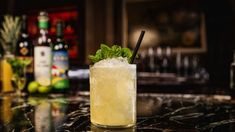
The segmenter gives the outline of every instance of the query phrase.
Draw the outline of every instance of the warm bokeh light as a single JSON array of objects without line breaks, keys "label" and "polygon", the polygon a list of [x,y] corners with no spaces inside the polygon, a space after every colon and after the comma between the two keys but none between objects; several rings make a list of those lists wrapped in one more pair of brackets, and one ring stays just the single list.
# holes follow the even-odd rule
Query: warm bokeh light
[{"label": "warm bokeh light", "polygon": [[144,38],[143,39],[141,46],[143,48],[152,47],[158,45],[160,41],[160,37],[158,32],[157,30],[144,27],[138,27],[136,28],[130,32],[130,45],[132,48],[135,47],[137,40],[141,31],[142,30],[146,30],[146,33]]}]

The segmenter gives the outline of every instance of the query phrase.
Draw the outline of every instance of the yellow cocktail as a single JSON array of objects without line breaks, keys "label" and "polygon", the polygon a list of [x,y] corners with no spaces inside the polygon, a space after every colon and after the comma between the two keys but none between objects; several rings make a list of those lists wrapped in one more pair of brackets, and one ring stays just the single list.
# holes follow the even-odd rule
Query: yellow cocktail
[{"label": "yellow cocktail", "polygon": [[91,122],[96,125],[104,127],[129,127],[134,125],[136,121],[136,65],[132,64],[128,64],[128,63],[121,60],[115,59],[108,60],[102,61],[90,67],[90,102]]}]

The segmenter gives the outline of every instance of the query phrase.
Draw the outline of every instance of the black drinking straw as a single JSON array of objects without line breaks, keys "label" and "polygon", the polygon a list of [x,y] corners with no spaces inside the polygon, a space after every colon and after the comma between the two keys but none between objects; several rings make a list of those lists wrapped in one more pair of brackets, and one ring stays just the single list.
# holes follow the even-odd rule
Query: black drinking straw
[{"label": "black drinking straw", "polygon": [[140,46],[145,33],[146,32],[142,30],[137,42],[137,43],[134,50],[132,55],[131,58],[130,64],[133,64],[135,59]]}]

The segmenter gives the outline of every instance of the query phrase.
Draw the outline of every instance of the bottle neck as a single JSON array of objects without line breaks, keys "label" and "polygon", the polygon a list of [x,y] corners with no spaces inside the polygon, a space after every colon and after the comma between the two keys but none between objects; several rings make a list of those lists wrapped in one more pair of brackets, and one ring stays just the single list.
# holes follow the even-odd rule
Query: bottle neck
[{"label": "bottle neck", "polygon": [[41,28],[40,31],[40,36],[38,40],[39,44],[43,43],[47,43],[48,39],[48,30],[43,28]]},{"label": "bottle neck", "polygon": [[23,19],[22,23],[21,32],[21,37],[23,38],[27,38],[28,36],[28,30],[26,20]]},{"label": "bottle neck", "polygon": [[62,42],[63,41],[63,37],[59,36],[56,37],[56,42]]},{"label": "bottle neck", "polygon": [[43,20],[39,20],[38,27],[39,25],[40,34],[43,35],[47,35],[48,33],[48,21]]},{"label": "bottle neck", "polygon": [[63,41],[63,35],[62,28],[58,27],[60,28],[57,27],[56,34],[56,41],[59,42]]},{"label": "bottle neck", "polygon": [[56,34],[57,38],[63,38],[63,24],[61,20],[58,20],[56,24]]},{"label": "bottle neck", "polygon": [[22,26],[21,24],[22,28],[21,26],[21,32],[25,34],[29,33],[28,32],[27,29],[28,31],[27,24],[27,17],[28,16],[24,15],[22,17]]},{"label": "bottle neck", "polygon": [[21,31],[25,33],[27,33],[27,24],[24,20],[22,23],[22,27]]},{"label": "bottle neck", "polygon": [[57,28],[56,32],[56,36],[57,38],[61,38],[62,40],[63,36],[63,33],[62,28]]},{"label": "bottle neck", "polygon": [[43,35],[47,35],[48,33],[48,29],[42,28],[40,28],[40,34]]}]

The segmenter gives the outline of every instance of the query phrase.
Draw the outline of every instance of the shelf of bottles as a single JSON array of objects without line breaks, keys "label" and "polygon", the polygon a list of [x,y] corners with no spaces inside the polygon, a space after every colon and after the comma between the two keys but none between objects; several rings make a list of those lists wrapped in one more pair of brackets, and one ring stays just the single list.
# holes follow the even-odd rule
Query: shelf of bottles
[{"label": "shelf of bottles", "polygon": [[144,84],[151,84],[170,85],[174,85],[181,84],[186,82],[197,83],[204,83],[208,81],[209,79],[209,75],[205,68],[201,65],[200,59],[200,55],[195,55],[183,54],[179,52],[173,53],[171,47],[159,47],[161,46],[154,48],[151,47],[145,50],[142,50],[139,55],[138,62],[138,71],[139,83]]},{"label": "shelf of bottles", "polygon": [[[23,15],[20,17],[21,27],[20,36],[16,44],[16,50],[14,54],[15,58],[19,58],[20,60],[31,59],[32,63],[26,69],[27,79],[26,84],[23,90],[25,93],[34,94],[62,93],[69,91],[70,85],[68,73],[69,69],[69,65],[70,59],[76,59],[78,55],[78,42],[75,27],[76,26],[72,21],[76,21],[78,13],[74,11],[67,12],[63,12],[49,13],[45,11],[39,11],[37,15]],[[9,82],[11,82],[11,77],[9,77]],[[7,72],[6,75],[10,75]],[[3,85],[0,87],[4,87]]]},{"label": "shelf of bottles", "polygon": [[[48,14],[50,19],[49,22],[48,35],[53,39],[57,38],[56,37],[56,24],[58,20],[63,20],[64,22],[64,26],[63,33],[65,41],[68,43],[69,47],[68,52],[69,50],[69,58],[72,59],[77,59],[78,55],[78,50],[79,46],[78,41],[78,31],[79,19],[78,21],[79,16],[79,12],[75,9],[74,10],[64,11],[59,11],[49,12]],[[31,37],[33,39],[37,37],[38,31],[39,30],[37,24],[37,14],[35,15],[29,15],[28,18],[28,30],[29,34]]]}]

